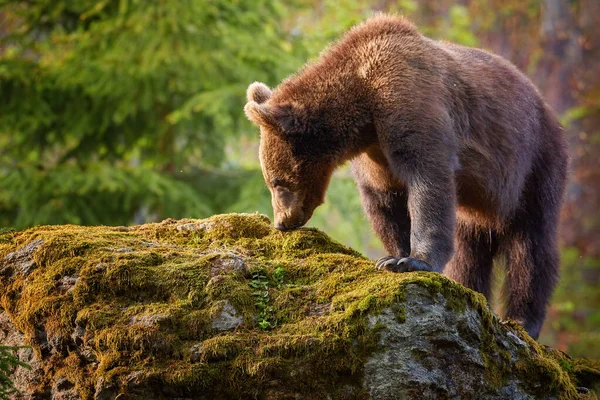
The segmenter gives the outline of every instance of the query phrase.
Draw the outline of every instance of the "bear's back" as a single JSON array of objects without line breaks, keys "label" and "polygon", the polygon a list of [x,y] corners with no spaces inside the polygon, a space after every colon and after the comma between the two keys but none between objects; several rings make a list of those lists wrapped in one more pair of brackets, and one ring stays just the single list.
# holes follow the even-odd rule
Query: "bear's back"
[{"label": "bear's back", "polygon": [[[404,127],[415,123],[422,124],[434,115],[447,114],[448,124],[439,127],[443,129],[452,126],[458,152],[460,169],[458,176],[470,185],[463,185],[467,192],[472,185],[474,192],[486,193],[482,202],[495,203],[496,214],[504,216],[510,214],[516,205],[528,174],[539,155],[562,146],[562,138],[558,137],[558,125],[532,82],[511,63],[500,56],[478,49],[447,42],[430,39],[422,35],[404,19],[385,16],[369,20],[349,33],[350,42],[342,39],[338,48],[347,54],[354,51],[359,64],[357,70],[373,91],[371,105],[382,110],[378,115],[388,115],[390,109],[398,110],[396,118],[405,119]],[[497,190],[491,192],[481,189],[492,186]],[[472,192],[461,197],[476,199]]]}]

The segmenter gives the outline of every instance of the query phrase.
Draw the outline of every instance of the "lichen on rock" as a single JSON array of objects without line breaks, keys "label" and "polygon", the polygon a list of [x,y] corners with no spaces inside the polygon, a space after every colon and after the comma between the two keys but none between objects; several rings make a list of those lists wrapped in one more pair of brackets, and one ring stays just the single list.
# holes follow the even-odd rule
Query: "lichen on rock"
[{"label": "lichen on rock", "polygon": [[21,355],[35,367],[31,372],[15,371],[18,387],[26,394],[43,398],[184,398],[207,399],[250,398],[277,399],[358,399],[427,398],[558,398],[594,398],[579,386],[594,387],[600,376],[597,365],[537,345],[517,324],[501,322],[489,309],[483,297],[435,273],[394,274],[377,271],[371,261],[314,229],[280,232],[271,228],[269,218],[256,214],[228,214],[201,220],[171,220],[127,228],[117,227],[43,226],[3,235],[0,244],[0,326],[12,343],[30,345],[33,351]]}]

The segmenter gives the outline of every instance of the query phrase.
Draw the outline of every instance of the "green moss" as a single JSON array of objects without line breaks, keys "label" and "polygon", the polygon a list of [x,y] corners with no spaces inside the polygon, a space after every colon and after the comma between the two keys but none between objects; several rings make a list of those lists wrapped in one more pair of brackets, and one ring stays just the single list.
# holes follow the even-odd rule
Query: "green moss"
[{"label": "green moss", "polygon": [[600,360],[596,360],[580,358],[572,358],[563,352],[544,346],[539,346],[538,349],[545,358],[555,362],[563,372],[562,379],[573,381],[575,385],[591,389],[597,393],[600,393]]},{"label": "green moss", "polygon": [[[526,383],[531,381],[528,377],[535,376],[537,382],[541,381],[545,383],[542,387],[532,384],[528,387],[529,391],[536,394],[541,397],[553,396],[559,399],[579,399],[576,387],[577,380],[569,372],[569,363],[565,362],[560,362],[560,358],[556,352],[550,351],[539,344],[529,336],[522,326],[513,321],[509,320],[501,324],[494,324],[495,329],[501,329],[510,331],[526,342],[528,346],[521,349],[517,357],[515,366],[511,370],[511,364],[507,363],[510,359],[509,355],[504,356],[505,362],[497,366],[504,375],[508,376],[509,373],[516,374],[521,381]],[[501,348],[501,344],[495,343],[487,352],[489,355],[495,349]]]},{"label": "green moss", "polygon": [[[63,376],[70,380],[84,399],[93,398],[95,383],[101,378],[116,385],[120,392],[127,394],[129,374],[142,374],[160,387],[161,381],[179,390],[182,397],[191,392],[200,391],[213,398],[252,397],[278,398],[295,391],[317,399],[339,387],[357,398],[367,398],[360,388],[362,364],[377,345],[377,329],[368,328],[366,315],[391,306],[399,323],[407,319],[402,303],[408,285],[415,284],[426,288],[434,295],[442,294],[448,307],[456,312],[463,312],[469,304],[480,312],[484,326],[481,352],[486,364],[486,375],[500,386],[505,383],[511,365],[510,354],[495,340],[494,329],[519,329],[500,325],[488,308],[483,296],[467,289],[438,274],[422,273],[391,274],[378,272],[371,261],[313,229],[302,229],[285,233],[273,230],[267,217],[256,214],[219,215],[205,220],[171,220],[129,228],[113,227],[44,226],[10,234],[10,240],[0,241],[0,258],[34,240],[43,239],[44,243],[33,256],[38,267],[26,278],[18,274],[11,277],[0,276],[0,303],[39,354],[46,351],[38,337],[43,331],[64,356],[45,358],[48,378],[39,385],[46,391],[53,377]],[[549,392],[574,389],[568,378],[578,370],[584,373],[587,367],[571,364],[571,371],[534,343],[536,351],[532,363],[518,366],[523,376],[534,373],[550,379]],[[219,314],[225,301],[229,302],[243,319],[243,324],[234,330],[217,332],[211,323]],[[225,254],[234,254],[246,262],[247,273],[231,270],[216,271],[214,265]],[[72,288],[61,288],[59,283],[68,278],[78,279]],[[282,392],[272,391],[273,378],[284,382]],[[81,349],[88,349],[99,364],[87,361]],[[72,334],[79,332],[77,352],[72,349]],[[260,328],[261,319],[270,325]],[[259,285],[253,285],[260,274]]]},{"label": "green moss", "polygon": [[405,308],[399,304],[395,304],[392,308],[392,312],[394,313],[396,321],[400,323],[402,323],[406,322],[406,315]]},{"label": "green moss", "polygon": [[[5,245],[10,245],[13,241],[15,230],[11,228],[0,228],[0,246]],[[2,248],[3,247],[0,247],[0,253]]]}]

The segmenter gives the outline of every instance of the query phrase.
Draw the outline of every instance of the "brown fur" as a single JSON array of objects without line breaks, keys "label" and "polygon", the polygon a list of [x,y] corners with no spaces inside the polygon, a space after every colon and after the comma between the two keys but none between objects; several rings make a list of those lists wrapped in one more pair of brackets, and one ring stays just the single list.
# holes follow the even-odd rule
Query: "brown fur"
[{"label": "brown fur", "polygon": [[247,116],[261,127],[260,159],[265,179],[272,193],[276,227],[290,229],[303,225],[322,201],[332,173],[337,166],[350,160],[366,212],[376,233],[392,257],[394,268],[405,261],[415,269],[429,269],[440,272],[489,296],[492,261],[499,254],[504,254],[508,262],[506,293],[507,315],[523,324],[533,337],[537,337],[545,316],[545,308],[558,277],[558,254],[556,246],[556,232],[567,167],[566,145],[561,127],[530,81],[505,59],[481,50],[431,40],[423,36],[405,19],[389,16],[377,16],[354,28],[313,62],[285,81],[272,92],[264,84],[254,83],[248,90]]}]

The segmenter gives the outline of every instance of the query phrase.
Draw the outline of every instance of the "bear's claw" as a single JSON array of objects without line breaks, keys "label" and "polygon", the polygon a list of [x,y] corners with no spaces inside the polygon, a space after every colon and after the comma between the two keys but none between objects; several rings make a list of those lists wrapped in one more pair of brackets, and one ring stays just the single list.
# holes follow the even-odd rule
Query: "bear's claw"
[{"label": "bear's claw", "polygon": [[398,258],[391,256],[385,256],[376,261],[376,268],[380,270],[385,270],[391,272],[404,272],[421,271],[425,271],[429,272],[433,270],[431,266],[427,263],[423,261],[414,258],[408,257],[402,258]]}]

